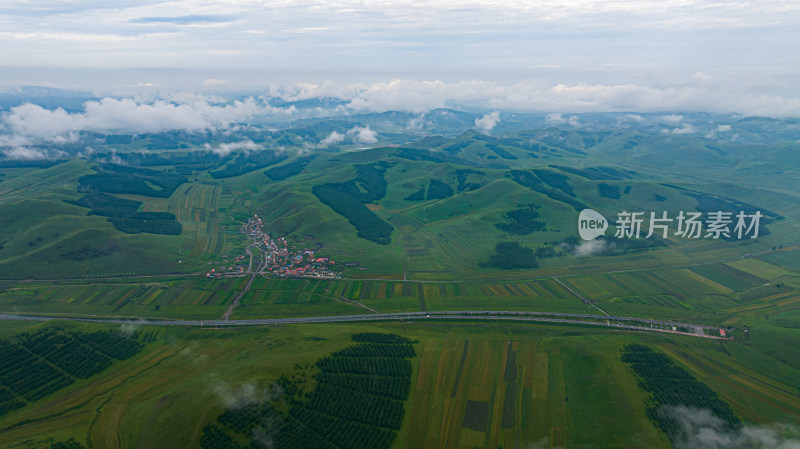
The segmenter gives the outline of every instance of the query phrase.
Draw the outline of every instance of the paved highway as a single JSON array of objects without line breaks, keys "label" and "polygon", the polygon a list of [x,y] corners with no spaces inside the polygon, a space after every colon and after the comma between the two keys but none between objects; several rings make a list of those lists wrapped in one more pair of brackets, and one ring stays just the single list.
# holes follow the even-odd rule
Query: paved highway
[{"label": "paved highway", "polygon": [[[35,321],[48,321],[58,319],[116,324],[128,324],[207,327],[326,323],[376,321],[400,321],[438,319],[467,320],[501,320],[563,323],[609,327],[626,330],[660,332],[723,340],[727,339],[703,333],[704,329],[718,330],[714,327],[667,321],[657,321],[638,318],[583,314],[513,311],[433,311],[429,312],[383,313],[364,315],[351,315],[304,317],[272,319],[226,320],[155,320],[143,319],[60,317],[0,314],[0,320]],[[650,323],[668,326],[668,329],[649,328],[641,324]],[[671,326],[691,328],[696,332],[672,331]],[[607,320],[618,321],[613,323]]]}]

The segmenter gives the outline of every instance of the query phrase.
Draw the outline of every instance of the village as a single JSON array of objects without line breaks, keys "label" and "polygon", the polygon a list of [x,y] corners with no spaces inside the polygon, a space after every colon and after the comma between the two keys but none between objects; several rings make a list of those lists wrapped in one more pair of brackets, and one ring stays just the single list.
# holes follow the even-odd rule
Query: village
[{"label": "village", "polygon": [[273,239],[268,233],[264,231],[262,219],[254,215],[240,228],[240,232],[247,237],[248,241],[244,254],[235,257],[229,262],[227,258],[222,261],[231,265],[222,265],[207,272],[206,276],[210,278],[217,278],[238,277],[247,274],[259,274],[283,277],[341,278],[341,274],[337,271],[332,269],[335,261],[325,257],[316,257],[314,249],[299,249],[289,245],[284,237]]}]

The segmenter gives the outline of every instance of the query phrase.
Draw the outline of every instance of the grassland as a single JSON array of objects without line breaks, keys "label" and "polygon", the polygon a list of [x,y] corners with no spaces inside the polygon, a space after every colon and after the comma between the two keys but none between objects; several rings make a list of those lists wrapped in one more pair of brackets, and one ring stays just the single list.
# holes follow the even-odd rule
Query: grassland
[{"label": "grassland", "polygon": [[[724,182],[723,175],[710,176],[684,164],[646,165],[647,157],[663,154],[654,140],[646,153],[639,144],[635,152],[645,159],[634,157],[612,165],[609,145],[561,152],[556,169],[550,156],[528,158],[509,149],[516,140],[504,143],[471,133],[454,140],[465,143],[463,155],[450,157],[408,149],[377,148],[347,153],[323,153],[301,161],[291,176],[270,178],[260,169],[247,169],[234,176],[216,179],[205,166],[190,172],[170,195],[160,189],[151,195],[116,193],[121,198],[143,202],[140,212],[163,212],[175,215],[183,230],[179,236],[120,233],[103,217],[88,215],[86,209],[63,203],[79,199],[80,180],[94,172],[94,165],[75,159],[47,168],[5,168],[0,186],[0,216],[7,217],[0,225],[7,233],[0,245],[0,279],[59,278],[121,273],[158,274],[199,271],[233,253],[241,252],[244,241],[237,233],[239,223],[254,212],[265,219],[267,232],[287,237],[301,246],[320,249],[337,261],[359,263],[346,273],[347,277],[369,279],[464,280],[526,279],[544,276],[581,274],[733,262],[746,254],[756,254],[795,244],[800,213],[791,182],[780,184],[764,179],[748,190]],[[612,221],[620,210],[664,210],[675,216],[679,211],[699,208],[697,199],[685,193],[691,190],[720,198],[719,204],[752,204],[785,217],[767,224],[770,234],[742,241],[692,240],[670,236],[665,247],[601,257],[576,257],[570,249],[560,257],[538,259],[539,269],[501,270],[479,266],[490,258],[498,242],[515,241],[531,249],[554,247],[575,233],[577,212],[566,201],[579,201],[599,211]],[[353,217],[344,217],[320,201],[312,192],[322,186],[345,186],[360,200],[371,201]],[[507,213],[535,204],[542,224],[536,231],[517,236],[502,231]],[[619,199],[600,195],[596,175],[585,175],[598,166],[626,175],[602,181],[622,192]],[[392,225],[381,232],[380,244],[358,236],[368,228],[358,220],[361,215]],[[365,189],[358,167],[382,166],[368,182],[386,186],[377,196]],[[505,148],[518,156],[501,166],[483,159],[491,147]],[[408,196],[433,183],[452,193],[425,200],[409,200]],[[511,166],[535,177],[541,187],[529,188],[513,180]],[[172,190],[175,166],[159,166]],[[79,248],[82,252],[76,257],[67,248]],[[678,185],[689,190],[676,190],[663,184]],[[679,180],[674,171],[687,169]],[[553,185],[540,181],[537,172]]]}]

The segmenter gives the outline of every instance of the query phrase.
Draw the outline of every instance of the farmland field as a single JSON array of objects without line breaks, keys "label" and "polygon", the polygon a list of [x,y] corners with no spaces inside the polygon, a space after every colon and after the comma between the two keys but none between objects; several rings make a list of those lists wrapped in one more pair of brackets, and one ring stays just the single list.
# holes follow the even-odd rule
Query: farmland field
[{"label": "farmland field", "polygon": [[[622,348],[635,342],[662,353],[713,390],[745,423],[764,424],[795,419],[800,410],[796,396],[800,391],[795,368],[781,363],[754,341],[720,343],[688,338],[600,331],[572,326],[489,325],[432,322],[371,325],[299,325],[237,330],[187,329],[141,326],[136,329],[142,352],[101,372],[0,418],[0,438],[6,447],[48,447],[49,442],[74,438],[82,443],[115,447],[165,447],[178,441],[199,443],[205,424],[214,422],[238,393],[256,388],[269,392],[282,374],[297,379],[307,368],[297,369],[352,344],[351,335],[363,332],[393,333],[415,341],[410,395],[392,448],[449,447],[508,447],[517,444],[540,444],[549,447],[571,447],[602,442],[602,447],[669,447],[668,441],[649,418],[635,375],[621,359]],[[55,324],[18,326],[5,332],[2,338],[13,338],[23,332],[46,332]],[[67,324],[67,331],[76,335],[107,330],[109,326]]]}]

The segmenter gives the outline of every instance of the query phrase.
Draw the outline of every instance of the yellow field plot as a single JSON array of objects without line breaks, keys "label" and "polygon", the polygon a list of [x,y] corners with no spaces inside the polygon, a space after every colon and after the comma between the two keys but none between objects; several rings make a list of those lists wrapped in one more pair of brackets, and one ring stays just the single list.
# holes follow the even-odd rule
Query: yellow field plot
[{"label": "yellow field plot", "polygon": [[440,296],[439,291],[438,285],[432,284],[424,284],[422,285],[424,296],[427,298]]},{"label": "yellow field plot", "polygon": [[119,299],[115,302],[114,301],[113,305],[118,306],[126,302],[138,289],[134,288],[129,288],[124,294],[120,295]]},{"label": "yellow field plot", "polygon": [[532,284],[516,283],[512,287],[517,291],[523,296],[535,298],[541,297],[540,293],[531,287]]},{"label": "yellow field plot", "polygon": [[[410,449],[427,448],[426,444],[429,433],[429,427],[437,424],[431,420],[433,416],[438,416],[441,412],[441,408],[434,411],[430,405],[433,401],[433,397],[436,392],[436,384],[438,373],[438,360],[442,357],[443,345],[441,341],[433,340],[428,340],[421,352],[419,369],[413,402],[409,434],[405,448]],[[437,447],[433,445],[429,447]]]},{"label": "yellow field plot", "polygon": [[485,284],[480,287],[487,290],[490,295],[495,296],[508,296],[509,294],[502,286],[495,284]]},{"label": "yellow field plot", "polygon": [[448,339],[438,344],[428,341],[422,353],[414,398],[408,439],[405,444],[406,449],[431,448],[442,448],[485,447],[492,434],[495,441],[499,437],[502,414],[502,400],[505,390],[497,387],[497,379],[502,378],[505,365],[506,341],[479,340],[474,343],[466,340]]},{"label": "yellow field plot", "polygon": [[795,275],[797,274],[778,266],[758,259],[750,258],[747,258],[727,263],[726,265],[764,279],[771,280],[784,275]]},{"label": "yellow field plot", "polygon": [[215,292],[211,291],[197,291],[196,289],[195,294],[195,298],[193,302],[192,301],[192,305],[201,305]]},{"label": "yellow field plot", "polygon": [[733,290],[727,287],[690,270],[686,268],[684,269],[680,269],[679,271],[688,278],[701,283],[710,288],[718,291],[719,293],[727,295],[733,292]]},{"label": "yellow field plot", "polygon": [[377,283],[376,288],[375,295],[376,299],[385,299],[386,297],[386,284],[384,283]]},{"label": "yellow field plot", "polygon": [[151,304],[159,295],[165,291],[164,289],[158,289],[151,294],[143,301],[143,305],[147,306]]}]

